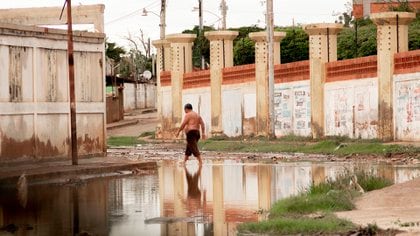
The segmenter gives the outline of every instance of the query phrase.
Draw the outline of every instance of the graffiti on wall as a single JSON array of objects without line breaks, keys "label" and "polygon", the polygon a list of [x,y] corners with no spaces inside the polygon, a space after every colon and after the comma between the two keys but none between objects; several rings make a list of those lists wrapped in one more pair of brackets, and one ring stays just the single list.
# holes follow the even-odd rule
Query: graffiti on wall
[{"label": "graffiti on wall", "polygon": [[325,87],[325,98],[324,102],[325,108],[325,126],[327,136],[347,136],[353,138],[362,138],[367,139],[372,138],[376,138],[377,134],[378,106],[378,100],[377,79],[367,79],[365,80],[356,80],[334,83],[328,83]]},{"label": "graffiti on wall", "polygon": [[311,131],[310,122],[311,118],[310,109],[310,100],[309,83],[308,85],[300,83],[295,83],[293,84],[282,84],[276,87],[274,97],[275,116],[276,116],[275,124],[276,134],[278,136],[282,136],[291,134],[303,136],[308,136]]},{"label": "graffiti on wall", "polygon": [[[396,133],[396,137],[398,140],[415,141],[420,141],[420,80],[410,80],[402,81],[397,77],[395,85],[395,111]],[[413,74],[409,75],[402,75],[409,78]]]}]

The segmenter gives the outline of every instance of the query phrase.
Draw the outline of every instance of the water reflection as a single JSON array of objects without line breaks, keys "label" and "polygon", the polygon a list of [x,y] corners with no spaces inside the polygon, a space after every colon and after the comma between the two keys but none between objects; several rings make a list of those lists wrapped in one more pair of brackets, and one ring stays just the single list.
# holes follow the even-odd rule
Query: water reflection
[{"label": "water reflection", "polygon": [[[312,163],[308,162],[292,163],[283,163],[272,165],[238,163],[234,161],[217,161],[200,166],[191,163],[187,167],[177,166],[171,162],[163,162],[156,174],[116,179],[101,179],[82,184],[64,185],[45,185],[29,186],[27,204],[24,209],[18,201],[15,188],[0,187],[0,227],[8,226],[8,230],[15,233],[0,231],[0,235],[76,235],[81,232],[90,235],[235,235],[236,226],[242,222],[257,221],[265,216],[256,212],[269,208],[275,201],[298,193],[306,188],[312,183],[319,183],[328,178],[334,179],[337,174],[355,167],[349,164],[337,163]],[[420,169],[415,167],[381,165],[373,166],[362,165],[362,167],[371,169],[373,173],[398,183],[420,176]]]}]

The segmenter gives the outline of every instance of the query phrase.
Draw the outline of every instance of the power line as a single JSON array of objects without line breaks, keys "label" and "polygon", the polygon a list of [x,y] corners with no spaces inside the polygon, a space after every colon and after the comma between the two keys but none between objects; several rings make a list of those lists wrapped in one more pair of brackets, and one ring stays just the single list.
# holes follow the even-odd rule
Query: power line
[{"label": "power line", "polygon": [[135,11],[132,12],[117,18],[105,23],[106,25],[111,24],[126,18],[134,15],[141,11],[145,8],[148,8],[153,6],[161,2],[158,0],[156,1],[155,1],[146,6],[140,8],[135,10]]}]

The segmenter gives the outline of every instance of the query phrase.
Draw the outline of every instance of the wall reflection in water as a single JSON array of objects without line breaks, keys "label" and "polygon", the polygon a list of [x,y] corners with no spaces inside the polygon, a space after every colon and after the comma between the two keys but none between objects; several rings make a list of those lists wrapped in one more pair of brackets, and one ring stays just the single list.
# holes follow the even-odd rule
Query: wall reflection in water
[{"label": "wall reflection in water", "polygon": [[280,199],[295,195],[309,187],[313,183],[317,184],[329,179],[335,179],[338,173],[357,168],[365,169],[375,174],[386,178],[396,183],[401,183],[420,176],[420,170],[416,168],[381,165],[369,166],[365,164],[356,165],[349,163],[313,163],[309,162],[289,163],[283,163],[275,165],[239,164],[232,161],[214,162],[210,165],[204,165],[202,169],[193,164],[184,168],[175,166],[170,162],[164,162],[160,168],[159,173],[160,199],[160,218],[165,219],[179,219],[179,222],[161,222],[161,235],[235,235],[237,225],[240,223],[260,220],[264,218],[264,214],[257,214],[263,210],[268,210],[274,202]]},{"label": "wall reflection in water", "polygon": [[[16,197],[15,187],[0,187],[0,227],[9,226],[8,231],[15,230],[14,234],[9,234],[5,231],[0,231],[0,235],[75,235],[86,232],[93,235],[235,235],[237,225],[242,222],[256,221],[263,218],[257,211],[268,209],[275,201],[304,191],[311,183],[319,183],[333,177],[345,170],[354,168],[350,164],[336,163],[314,163],[306,162],[269,165],[246,164],[229,161],[215,162],[200,167],[191,163],[187,167],[177,166],[171,162],[163,162],[156,174],[113,179],[96,180],[74,185],[38,185],[29,187],[27,208],[22,207]],[[420,168],[411,167],[382,165],[370,167],[361,165],[376,174],[400,183],[420,176]]]}]

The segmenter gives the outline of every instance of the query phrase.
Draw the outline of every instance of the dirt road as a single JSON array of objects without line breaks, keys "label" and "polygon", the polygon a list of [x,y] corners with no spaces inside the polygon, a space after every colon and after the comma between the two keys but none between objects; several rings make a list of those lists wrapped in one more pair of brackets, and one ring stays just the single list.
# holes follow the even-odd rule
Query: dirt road
[{"label": "dirt road", "polygon": [[339,217],[348,219],[357,224],[364,225],[376,223],[381,228],[385,229],[392,228],[408,232],[399,235],[420,235],[420,179],[416,179],[405,183],[394,185],[384,189],[375,191],[362,196],[356,203],[356,210],[337,213]]}]

